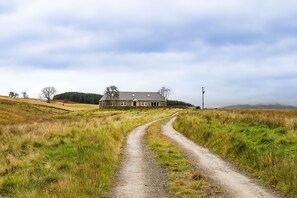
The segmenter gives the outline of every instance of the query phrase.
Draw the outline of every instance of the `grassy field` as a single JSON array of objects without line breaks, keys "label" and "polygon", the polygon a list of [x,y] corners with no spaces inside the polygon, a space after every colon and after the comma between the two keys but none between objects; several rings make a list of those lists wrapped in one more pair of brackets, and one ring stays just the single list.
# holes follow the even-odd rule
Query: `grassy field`
[{"label": "grassy field", "polygon": [[181,132],[199,144],[207,147],[216,153],[234,162],[239,166],[247,170],[253,175],[268,183],[285,194],[290,197],[297,197],[297,110],[207,110],[199,111],[192,110],[180,113],[174,124],[175,129]]},{"label": "grassy field", "polygon": [[115,111],[109,110],[107,111],[99,110],[92,105],[77,105],[67,106],[59,104],[50,104],[40,101],[17,99],[11,99],[4,97],[0,97],[0,197],[107,197],[107,192],[112,180],[113,174],[118,164],[121,150],[126,133],[135,127],[146,122],[171,115],[175,110],[160,109],[144,110]]},{"label": "grassy field", "polygon": [[98,105],[80,104],[64,104],[60,102],[48,103],[47,102],[35,99],[28,99],[12,98],[0,96],[0,124],[10,124],[22,122],[33,122],[46,120],[50,119],[55,115],[57,115],[73,111],[82,111],[98,109]]},{"label": "grassy field", "polygon": [[146,137],[146,142],[154,152],[157,159],[159,160],[162,167],[166,168],[169,182],[169,186],[168,187],[171,197],[181,198],[184,197],[217,197],[223,194],[222,193],[221,190],[209,184],[206,180],[206,176],[195,170],[191,164],[184,156],[182,152],[171,140],[164,136],[161,132],[161,126],[163,121],[161,121],[151,125],[147,130]]}]

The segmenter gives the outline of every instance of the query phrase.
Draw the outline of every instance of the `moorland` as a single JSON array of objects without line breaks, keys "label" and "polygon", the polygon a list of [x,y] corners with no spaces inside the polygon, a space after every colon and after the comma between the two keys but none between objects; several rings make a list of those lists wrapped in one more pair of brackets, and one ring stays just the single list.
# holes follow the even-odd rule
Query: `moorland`
[{"label": "moorland", "polygon": [[[226,160],[233,163],[253,177],[280,191],[289,197],[297,197],[297,110],[237,109],[182,110],[173,108],[149,109],[128,109],[124,110],[110,109],[98,109],[98,105],[74,103],[66,103],[57,101],[50,103],[35,99],[24,99],[4,97],[0,96],[0,197],[108,197],[108,192],[113,182],[115,173],[119,165],[127,134],[136,127],[154,120],[168,117],[179,111],[176,120],[173,124],[174,128],[196,143],[209,149]],[[211,186],[200,172],[193,172],[191,164],[180,149],[171,141],[161,134],[161,121],[148,128],[146,142],[156,154],[156,158],[169,174],[169,186],[173,195],[189,194],[196,195],[203,195]],[[199,182],[191,180],[184,182],[190,176],[202,176]]]},{"label": "moorland", "polygon": [[39,100],[29,99],[14,99],[6,97],[0,97],[0,197],[97,197],[108,197],[107,192],[112,182],[112,178],[119,161],[126,134],[135,127],[150,121],[169,116],[177,110],[166,109],[153,109],[149,110],[135,109],[123,111],[110,109],[104,110],[99,110],[97,105],[78,104],[48,103]]}]

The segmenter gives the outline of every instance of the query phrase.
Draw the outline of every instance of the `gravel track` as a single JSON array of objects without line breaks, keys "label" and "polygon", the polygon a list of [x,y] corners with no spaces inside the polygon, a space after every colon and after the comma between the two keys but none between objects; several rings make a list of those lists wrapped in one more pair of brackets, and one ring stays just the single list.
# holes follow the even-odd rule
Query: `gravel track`
[{"label": "gravel track", "polygon": [[153,198],[168,197],[168,193],[166,189],[167,180],[165,174],[163,170],[158,163],[154,158],[152,153],[149,149],[144,142],[144,137],[146,130],[146,128],[154,122],[152,122],[138,127],[129,133],[127,137],[127,143],[125,147],[122,160],[118,171],[115,176],[114,180],[116,181],[114,185],[111,189],[109,193],[109,197],[119,198],[123,198],[134,197],[141,198],[148,197]]},{"label": "gravel track", "polygon": [[207,177],[211,179],[214,183],[221,187],[230,197],[251,198],[256,198],[263,197],[267,198],[278,197],[277,193],[273,192],[269,189],[262,186],[258,184],[255,181],[240,173],[232,166],[217,156],[213,154],[207,149],[196,144],[172,128],[172,124],[176,118],[175,117],[161,127],[164,135],[165,135],[177,143],[178,146],[182,148],[190,159],[190,161],[195,162],[196,166],[201,169],[206,173]]}]

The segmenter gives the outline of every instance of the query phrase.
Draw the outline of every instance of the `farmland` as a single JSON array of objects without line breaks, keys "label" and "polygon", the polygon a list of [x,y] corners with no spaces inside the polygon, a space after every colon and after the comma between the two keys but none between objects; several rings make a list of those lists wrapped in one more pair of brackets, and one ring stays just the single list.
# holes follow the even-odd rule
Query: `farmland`
[{"label": "farmland", "polygon": [[224,158],[232,161],[240,167],[246,170],[252,175],[269,184],[290,197],[297,197],[297,159],[296,155],[297,149],[297,111],[293,110],[211,110],[197,111],[191,110],[180,113],[174,125],[175,129],[181,132],[186,136],[199,144],[209,148],[214,152],[220,155]]},{"label": "farmland", "polygon": [[9,197],[108,197],[107,193],[112,181],[112,177],[119,162],[121,150],[126,134],[135,127],[144,123],[160,118],[166,117],[177,111],[164,109],[115,111],[114,110],[98,110],[96,105],[66,104],[55,103],[49,104],[38,100],[12,99],[4,97],[0,97],[0,196]]}]

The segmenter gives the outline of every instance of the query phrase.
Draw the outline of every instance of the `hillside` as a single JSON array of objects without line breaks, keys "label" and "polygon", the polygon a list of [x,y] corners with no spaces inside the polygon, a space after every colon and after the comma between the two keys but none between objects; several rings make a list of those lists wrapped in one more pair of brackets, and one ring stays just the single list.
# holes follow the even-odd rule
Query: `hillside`
[{"label": "hillside", "polygon": [[73,92],[66,92],[54,96],[54,100],[62,100],[66,103],[69,101],[74,102],[88,104],[98,104],[100,99],[101,99],[102,95],[98,94],[91,93]]},{"label": "hillside", "polygon": [[48,103],[44,101],[36,99],[30,99],[12,98],[0,96],[0,124],[15,123],[19,122],[32,121],[48,119],[52,116],[62,114],[73,111],[83,110],[90,109],[94,109],[98,108],[97,105],[75,104],[64,104],[56,102],[52,103]]},{"label": "hillside", "polygon": [[297,107],[295,106],[284,105],[278,104],[258,104],[254,105],[246,104],[239,104],[237,105],[232,105],[223,107],[223,108],[238,109],[297,109]]}]

